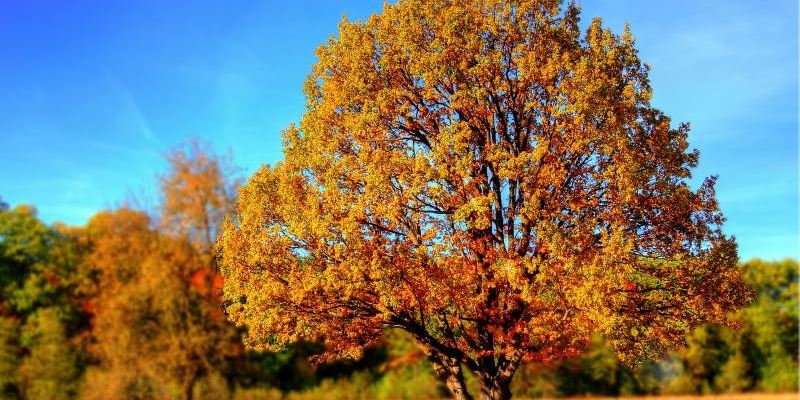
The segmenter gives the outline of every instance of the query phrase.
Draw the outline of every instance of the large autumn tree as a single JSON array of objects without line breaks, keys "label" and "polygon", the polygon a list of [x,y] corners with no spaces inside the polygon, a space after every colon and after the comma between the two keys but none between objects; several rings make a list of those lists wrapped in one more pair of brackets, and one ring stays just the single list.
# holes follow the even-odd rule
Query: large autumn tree
[{"label": "large autumn tree", "polygon": [[715,199],[714,178],[689,184],[699,153],[688,148],[688,124],[673,124],[668,116],[652,106],[647,66],[640,61],[631,33],[613,34],[596,19],[581,33],[578,7],[553,0],[401,0],[363,22],[341,22],[339,33],[317,51],[318,60],[306,84],[307,110],[300,123],[284,131],[285,162],[257,171],[241,190],[237,211],[225,227],[221,241],[227,308],[231,320],[248,328],[248,344],[257,349],[278,349],[297,340],[322,340],[327,348],[320,361],[341,356],[356,357],[388,327],[410,331],[456,398],[469,399],[462,370],[465,365],[479,379],[481,399],[508,399],[511,376],[523,360],[549,361],[585,351],[593,331],[603,332],[625,362],[677,345],[687,330],[703,322],[726,323],[725,314],[745,302],[749,294],[737,270],[736,243],[721,232],[722,217]]}]

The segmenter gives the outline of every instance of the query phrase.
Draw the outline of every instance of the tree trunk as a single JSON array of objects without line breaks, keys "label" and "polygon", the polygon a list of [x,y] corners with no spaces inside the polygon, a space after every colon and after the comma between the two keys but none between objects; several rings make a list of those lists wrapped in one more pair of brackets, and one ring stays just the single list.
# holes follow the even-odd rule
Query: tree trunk
[{"label": "tree trunk", "polygon": [[438,354],[429,354],[429,358],[433,366],[434,371],[437,377],[443,381],[455,400],[473,400],[473,397],[468,393],[460,363],[456,360],[446,358]]},{"label": "tree trunk", "polygon": [[195,384],[197,380],[197,375],[195,372],[191,372],[183,379],[181,391],[181,400],[193,400],[193,389]]},{"label": "tree trunk", "polygon": [[481,379],[480,396],[480,400],[507,400],[511,399],[510,383],[510,379],[490,378]]},{"label": "tree trunk", "polygon": [[473,400],[472,396],[468,393],[464,379],[463,375],[460,371],[460,366],[458,375],[453,374],[449,375],[446,379],[446,385],[456,400]]},{"label": "tree trunk", "polygon": [[[506,356],[501,357],[496,367],[488,366],[485,370],[475,363],[473,370],[480,383],[480,400],[511,400],[510,384],[514,374],[522,361],[522,351],[514,351]],[[474,400],[467,390],[462,369],[462,364],[459,359],[447,356],[429,346],[422,346],[432,364],[436,376],[443,381],[454,398],[458,400]]]}]

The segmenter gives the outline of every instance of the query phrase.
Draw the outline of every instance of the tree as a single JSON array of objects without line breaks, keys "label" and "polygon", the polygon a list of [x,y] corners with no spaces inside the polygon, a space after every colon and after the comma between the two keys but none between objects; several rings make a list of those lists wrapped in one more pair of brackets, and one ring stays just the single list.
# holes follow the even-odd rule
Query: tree
[{"label": "tree", "polygon": [[625,363],[676,346],[687,330],[703,322],[726,323],[726,313],[745,303],[749,294],[738,273],[735,241],[721,233],[723,219],[715,199],[713,176],[693,188],[689,180],[700,155],[688,147],[688,124],[673,125],[668,116],[651,106],[648,67],[640,62],[629,30],[617,36],[595,19],[581,35],[578,7],[554,0],[400,1],[364,22],[341,22],[339,33],[317,51],[318,60],[306,84],[307,110],[300,123],[283,131],[285,161],[258,170],[241,190],[235,215],[226,223],[220,244],[228,317],[248,330],[247,345],[257,349],[278,349],[297,340],[323,340],[327,347],[319,362],[341,356],[356,357],[389,326],[410,331],[456,399],[469,399],[461,366],[475,373],[483,399],[509,399],[509,382],[522,360],[547,361],[581,353],[588,347],[592,330],[602,332]]},{"label": "tree", "polygon": [[88,261],[88,268],[92,271],[93,281],[87,285],[89,291],[90,307],[93,311],[92,334],[93,344],[90,348],[92,355],[98,360],[101,371],[93,371],[87,375],[86,385],[92,389],[86,397],[107,398],[144,398],[149,393],[159,393],[152,382],[158,378],[169,378],[169,374],[152,370],[159,367],[153,358],[153,335],[160,330],[158,320],[147,313],[147,297],[140,296],[142,286],[137,284],[140,276],[142,263],[158,252],[158,234],[152,229],[150,219],[146,214],[125,208],[110,212],[100,212],[92,217],[86,227],[86,235],[92,249]]},{"label": "tree", "polygon": [[747,357],[747,351],[752,344],[738,332],[727,330],[724,337],[730,349],[730,354],[720,368],[719,374],[715,378],[714,382],[717,389],[722,392],[734,392],[739,393],[747,391],[753,387],[752,368]]},{"label": "tree", "polygon": [[31,354],[23,360],[19,368],[19,375],[22,382],[24,398],[50,400],[74,398],[76,388],[76,382],[80,372],[77,366],[77,361],[73,346],[69,343],[63,324],[56,308],[46,308],[39,311],[34,317],[30,319],[26,334]]},{"label": "tree", "polygon": [[680,373],[671,380],[667,382],[666,391],[673,393],[681,393],[714,394],[714,378],[718,376],[725,360],[726,353],[726,346],[723,340],[720,330],[715,327],[702,326],[692,332],[687,338],[687,345],[685,349],[681,349],[677,360]]},{"label": "tree", "polygon": [[18,322],[14,319],[5,317],[0,317],[0,398],[7,399],[15,399],[19,397],[18,388],[18,381],[17,370],[19,366],[20,353],[21,348],[18,342],[19,332]]},{"label": "tree", "polygon": [[229,155],[225,157],[216,155],[209,145],[194,138],[183,145],[177,146],[165,156],[170,168],[168,173],[161,177],[161,188],[163,200],[162,209],[162,222],[167,230],[188,237],[201,254],[211,255],[218,230],[224,216],[230,211],[239,181],[232,177],[234,170]]},{"label": "tree", "polygon": [[[95,273],[98,292],[93,295],[96,311],[94,324],[95,352],[103,369],[92,372],[90,388],[103,387],[99,397],[176,397],[192,399],[199,381],[219,373],[230,358],[241,353],[237,331],[225,318],[219,306],[220,281],[214,263],[212,244],[223,215],[230,206],[235,182],[227,173],[224,160],[216,156],[204,145],[196,141],[174,150],[166,157],[171,169],[161,179],[163,203],[160,214],[153,219],[143,212],[124,207],[114,211],[98,213],[88,224],[87,230],[92,249],[90,264]],[[100,386],[101,380],[114,383]]]},{"label": "tree", "polygon": [[194,272],[204,264],[189,242],[163,234],[153,228],[151,219],[143,212],[123,208],[112,212],[102,212],[92,218],[87,228],[93,249],[90,261],[97,274],[98,293],[93,297],[95,313],[93,335],[95,342],[92,351],[100,361],[101,371],[95,371],[89,384],[95,391],[102,387],[102,392],[90,393],[102,398],[178,397],[191,400],[195,384],[216,370],[236,349],[236,337],[233,327],[226,323],[222,315],[192,283]]},{"label": "tree", "polygon": [[0,298],[4,304],[2,309],[3,313],[23,313],[32,309],[46,297],[45,293],[51,291],[52,285],[47,288],[44,272],[52,270],[50,250],[54,244],[55,237],[53,232],[37,217],[35,208],[27,205],[21,205],[11,209],[0,209],[0,287],[2,291]]},{"label": "tree", "polygon": [[757,296],[755,300],[750,306],[738,313],[745,327],[744,335],[749,341],[749,357],[757,383],[757,389],[763,391],[797,391],[800,380],[800,373],[798,369],[798,353],[800,328],[798,324],[800,320],[800,302],[798,298],[798,284],[800,280],[797,260],[788,259],[770,262],[754,259],[743,264],[745,280],[755,289]]},{"label": "tree", "polygon": [[749,390],[783,392],[797,390],[798,386],[798,286],[798,263],[791,259],[770,262],[754,259],[741,265],[745,281],[755,290],[755,300],[747,307],[734,314],[741,327],[736,331],[724,327],[700,326],[687,338],[688,346],[676,355],[673,363],[677,368],[678,373],[665,383],[667,391],[688,393],[729,392],[740,392]]},{"label": "tree", "polygon": [[82,256],[82,249],[73,229],[59,224],[49,227],[38,218],[34,206],[20,205],[12,209],[0,203],[0,371],[0,397],[16,398],[23,395],[27,398],[65,398],[74,394],[73,380],[80,374],[82,366],[75,349],[85,322],[78,309],[73,291],[77,265]]},{"label": "tree", "polygon": [[[186,313],[185,329],[192,341],[184,345],[187,352],[191,354],[199,368],[185,370],[183,385],[183,398],[192,398],[191,392],[196,381],[212,372],[215,368],[213,360],[221,361],[237,351],[238,333],[226,320],[220,307],[221,283],[214,257],[214,244],[224,217],[232,208],[239,183],[230,155],[224,156],[217,155],[209,145],[194,138],[187,143],[176,147],[166,156],[170,169],[161,179],[162,203],[161,222],[165,232],[192,244],[194,252],[193,257],[189,264],[178,264],[175,272],[183,283],[175,288],[175,293],[184,293],[185,298],[182,302],[182,307],[190,306],[194,313]],[[180,304],[175,311],[181,311]]]}]

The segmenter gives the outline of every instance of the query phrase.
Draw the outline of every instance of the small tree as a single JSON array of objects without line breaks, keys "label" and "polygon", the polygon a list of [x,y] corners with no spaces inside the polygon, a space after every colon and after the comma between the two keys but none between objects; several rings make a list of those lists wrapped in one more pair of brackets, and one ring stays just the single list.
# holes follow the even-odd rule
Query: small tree
[{"label": "small tree", "polygon": [[170,392],[177,392],[181,399],[192,399],[202,379],[216,376],[224,364],[240,354],[238,332],[226,319],[219,306],[221,281],[213,258],[214,238],[223,216],[231,205],[235,182],[228,174],[226,159],[217,156],[198,140],[170,151],[167,157],[170,169],[160,178],[163,202],[158,224],[144,213],[124,207],[112,212],[100,212],[87,225],[87,236],[92,249],[89,261],[97,281],[93,301],[96,314],[93,323],[94,353],[100,361],[101,370],[93,372],[88,386],[99,397],[170,397]]},{"label": "small tree", "polygon": [[175,147],[165,156],[169,166],[168,173],[160,177],[162,204],[162,223],[167,231],[186,237],[190,240],[199,253],[208,257],[207,263],[211,263],[210,259],[217,233],[224,217],[232,207],[236,189],[241,181],[232,176],[235,173],[230,154],[223,156],[216,155],[210,145],[197,139],[193,139],[184,144]]},{"label": "small tree", "polygon": [[596,19],[581,36],[577,7],[554,0],[400,1],[362,23],[341,22],[339,34],[318,50],[318,60],[306,85],[307,111],[300,124],[284,131],[285,162],[259,170],[241,190],[237,212],[225,226],[221,243],[225,297],[230,318],[248,329],[247,345],[272,351],[299,340],[323,340],[327,346],[319,361],[341,356],[356,357],[389,326],[411,332],[455,397],[469,400],[461,367],[466,366],[480,381],[482,399],[508,399],[510,379],[523,360],[545,361],[577,354],[587,349],[591,331],[602,331],[625,362],[678,344],[686,331],[702,322],[725,322],[725,314],[745,301],[748,293],[738,273],[735,241],[723,235],[712,177],[693,190],[688,182],[699,153],[687,149],[688,125],[672,126],[670,118],[651,106],[648,68],[640,62],[630,32],[615,36]]},{"label": "small tree", "polygon": [[80,372],[78,368],[76,355],[66,336],[64,326],[58,315],[58,310],[53,307],[40,310],[29,322],[25,334],[29,342],[30,354],[22,361],[18,371],[22,383],[24,398],[33,400],[42,399],[55,400],[72,398],[76,390],[76,382]]}]

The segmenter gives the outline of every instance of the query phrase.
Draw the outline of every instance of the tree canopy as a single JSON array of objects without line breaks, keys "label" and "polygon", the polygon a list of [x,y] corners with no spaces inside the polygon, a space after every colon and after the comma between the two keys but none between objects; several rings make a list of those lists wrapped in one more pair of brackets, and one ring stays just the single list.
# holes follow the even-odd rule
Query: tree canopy
[{"label": "tree canopy", "polygon": [[97,343],[91,348],[103,367],[87,381],[95,398],[173,398],[192,399],[196,385],[201,379],[221,374],[228,361],[241,354],[237,331],[226,320],[219,306],[220,282],[212,255],[213,237],[231,200],[229,194],[236,180],[225,172],[225,161],[200,142],[195,141],[175,148],[167,157],[170,168],[161,178],[163,200],[159,223],[143,212],[126,207],[96,214],[87,225],[86,231],[91,250],[87,260],[95,278],[93,338]]},{"label": "tree canopy", "polygon": [[249,328],[248,344],[258,349],[277,349],[302,339],[323,340],[327,350],[322,359],[357,355],[389,326],[411,332],[456,397],[469,399],[460,366],[465,365],[479,377],[482,398],[509,398],[508,383],[522,360],[549,361],[585,351],[593,331],[602,332],[626,362],[678,345],[687,330],[703,322],[726,322],[726,313],[745,303],[749,295],[737,269],[736,243],[720,231],[724,219],[716,203],[713,176],[693,188],[689,180],[700,155],[688,146],[689,125],[676,123],[652,105],[647,66],[640,61],[631,32],[613,33],[596,18],[581,34],[578,6],[554,0],[487,0],[437,1],[402,0],[362,22],[342,21],[338,34],[317,50],[318,59],[305,86],[307,110],[299,124],[284,130],[284,162],[258,170],[242,188],[235,216],[226,223],[221,243],[227,309],[233,321]]}]

